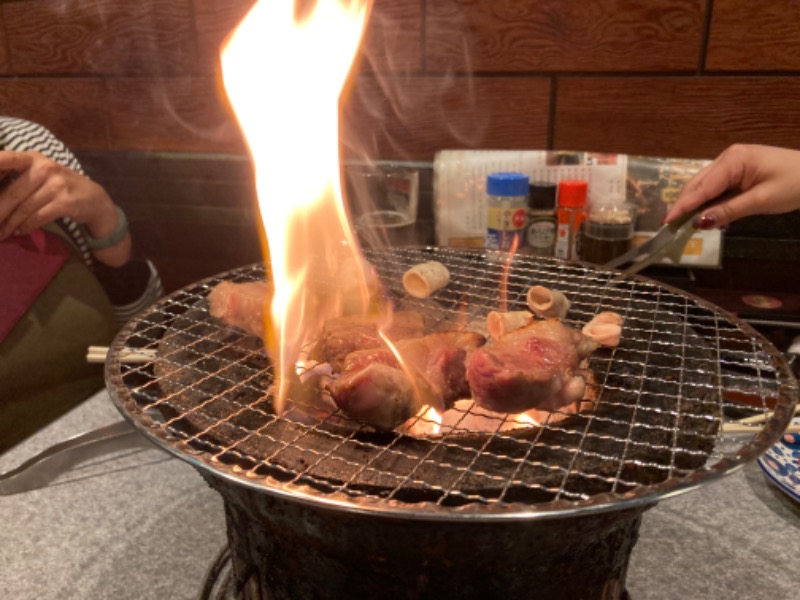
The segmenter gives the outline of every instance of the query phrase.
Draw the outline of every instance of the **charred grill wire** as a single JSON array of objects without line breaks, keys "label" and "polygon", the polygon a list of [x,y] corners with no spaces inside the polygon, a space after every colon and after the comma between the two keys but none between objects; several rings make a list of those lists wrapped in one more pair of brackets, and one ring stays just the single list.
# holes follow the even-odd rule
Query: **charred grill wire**
[{"label": "charred grill wire", "polygon": [[[494,418],[488,432],[475,433],[462,426],[473,409],[453,408],[451,426],[438,435],[420,436],[371,430],[323,404],[296,399],[281,417],[274,414],[270,389],[273,372],[258,340],[223,326],[208,315],[205,298],[216,282],[264,279],[261,265],[244,267],[198,283],[173,294],[127,325],[115,340],[105,372],[110,394],[126,417],[171,452],[212,473],[265,492],[348,510],[442,518],[493,518],[564,514],[590,509],[599,511],[644,503],[715,478],[767,448],[784,428],[797,395],[797,384],[777,351],[750,327],[702,300],[639,277],[611,283],[616,273],[585,265],[520,255],[506,274],[503,263],[485,252],[406,248],[366,253],[398,308],[423,313],[433,331],[467,327],[498,307],[500,281],[507,279],[508,310],[524,309],[527,290],[533,283],[562,290],[573,303],[564,322],[578,329],[600,311],[617,311],[626,318],[619,348],[597,350],[590,359],[589,410],[540,426],[507,430],[508,415]],[[409,266],[429,260],[444,262],[452,274],[449,286],[424,301],[405,295],[400,279]],[[772,415],[749,436],[725,434],[721,426],[728,420],[765,413]],[[156,349],[158,358],[147,364],[124,364],[117,358],[122,348]]]}]

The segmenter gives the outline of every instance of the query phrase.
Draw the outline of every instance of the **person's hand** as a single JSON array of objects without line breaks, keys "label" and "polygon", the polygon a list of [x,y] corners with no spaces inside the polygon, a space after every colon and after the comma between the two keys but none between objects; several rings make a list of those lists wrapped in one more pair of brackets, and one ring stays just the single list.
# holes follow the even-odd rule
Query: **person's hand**
[{"label": "person's hand", "polygon": [[[117,227],[118,215],[114,204],[104,189],[88,178],[36,152],[0,151],[0,173],[6,174],[14,172],[15,178],[0,190],[0,242],[12,235],[24,235],[59,218],[67,217],[77,223],[85,226],[91,236],[99,239],[107,236]],[[130,239],[128,235],[117,247],[97,251],[95,255],[103,262],[117,266],[124,263],[130,255]]]},{"label": "person's hand", "polygon": [[779,214],[800,208],[800,151],[761,145],[732,145],[686,183],[678,199],[668,212],[664,221],[670,221],[729,190],[737,190],[737,194],[723,202],[709,207],[697,218],[696,223],[702,229],[727,228],[730,223],[744,217],[757,214]]}]

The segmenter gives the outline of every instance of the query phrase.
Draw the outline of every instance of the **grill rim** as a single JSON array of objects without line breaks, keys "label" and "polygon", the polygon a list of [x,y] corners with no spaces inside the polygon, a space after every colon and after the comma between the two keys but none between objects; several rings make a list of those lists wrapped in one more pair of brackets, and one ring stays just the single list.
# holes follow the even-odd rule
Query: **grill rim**
[{"label": "grill rim", "polygon": [[[287,500],[325,509],[355,514],[412,520],[494,522],[560,518],[609,512],[652,505],[661,499],[685,493],[734,473],[762,454],[777,441],[791,418],[794,406],[798,398],[798,384],[784,358],[764,336],[729,312],[693,294],[640,275],[629,276],[622,281],[638,281],[693,301],[700,307],[719,314],[749,337],[757,340],[776,366],[780,366],[781,389],[771,416],[753,438],[739,449],[735,458],[722,457],[713,464],[699,468],[682,477],[673,476],[656,484],[643,485],[625,493],[611,492],[598,493],[582,500],[560,499],[542,503],[504,502],[487,505],[472,503],[456,507],[439,505],[431,501],[410,502],[375,498],[368,496],[354,498],[342,492],[324,493],[307,485],[283,483],[271,477],[250,478],[239,474],[236,468],[217,461],[212,464],[209,453],[197,450],[186,451],[182,440],[171,441],[163,429],[137,406],[123,380],[119,356],[125,341],[132,334],[137,323],[155,312],[162,306],[189,290],[208,285],[233,274],[265,268],[263,263],[252,263],[205,278],[174,291],[127,323],[113,340],[105,366],[105,379],[110,398],[125,420],[160,447],[196,468],[236,485],[240,485]],[[486,250],[450,249],[425,246],[402,249],[425,251],[449,251],[476,256],[487,255]],[[590,263],[552,259],[554,264],[583,266],[597,272],[617,273]]]}]

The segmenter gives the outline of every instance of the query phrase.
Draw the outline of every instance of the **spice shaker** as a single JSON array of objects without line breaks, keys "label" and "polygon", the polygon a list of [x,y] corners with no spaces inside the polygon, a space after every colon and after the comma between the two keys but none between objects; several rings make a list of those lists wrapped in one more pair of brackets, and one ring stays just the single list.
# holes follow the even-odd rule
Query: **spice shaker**
[{"label": "spice shaker", "polygon": [[629,248],[634,228],[634,208],[631,204],[613,205],[592,206],[586,213],[586,219],[583,225],[583,233],[580,254],[581,259],[599,264],[604,264],[625,253]]},{"label": "spice shaker", "polygon": [[542,256],[553,256],[556,237],[557,222],[556,211],[557,184],[545,181],[530,182],[528,202],[528,218],[525,237],[526,246],[523,251],[527,254]]},{"label": "spice shaker", "polygon": [[510,252],[516,251],[522,242],[526,219],[526,210],[529,185],[529,177],[523,174],[514,172],[499,172],[490,174],[487,178],[486,188],[487,192],[487,226],[485,244],[487,248]]},{"label": "spice shaker", "polygon": [[578,258],[576,246],[577,239],[584,216],[584,207],[586,203],[588,185],[586,181],[580,180],[561,180],[558,187],[557,236],[555,247],[555,256],[573,261]]}]

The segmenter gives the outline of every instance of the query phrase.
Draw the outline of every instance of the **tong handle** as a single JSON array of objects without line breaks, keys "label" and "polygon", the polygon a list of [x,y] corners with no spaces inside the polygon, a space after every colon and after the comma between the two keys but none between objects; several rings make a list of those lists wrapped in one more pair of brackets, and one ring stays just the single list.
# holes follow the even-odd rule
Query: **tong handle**
[{"label": "tong handle", "polygon": [[18,467],[5,473],[0,473],[0,496],[11,495],[44,487],[64,472],[81,463],[101,455],[116,451],[133,448],[150,448],[155,447],[147,438],[125,421],[120,422],[81,434],[54,445],[28,460]]},{"label": "tong handle", "polygon": [[[694,218],[711,206],[726,201],[740,193],[739,189],[729,189],[668,223],[659,230],[652,239],[642,245],[627,252],[604,265],[605,268],[616,268],[627,263],[634,263],[620,274],[616,279],[638,272],[661,258],[676,247],[675,242],[682,242],[684,247],[688,240],[698,229],[693,223]],[[673,238],[664,245],[658,244],[658,247],[653,248],[656,238]],[[632,262],[638,257],[644,257],[637,262]]]}]

